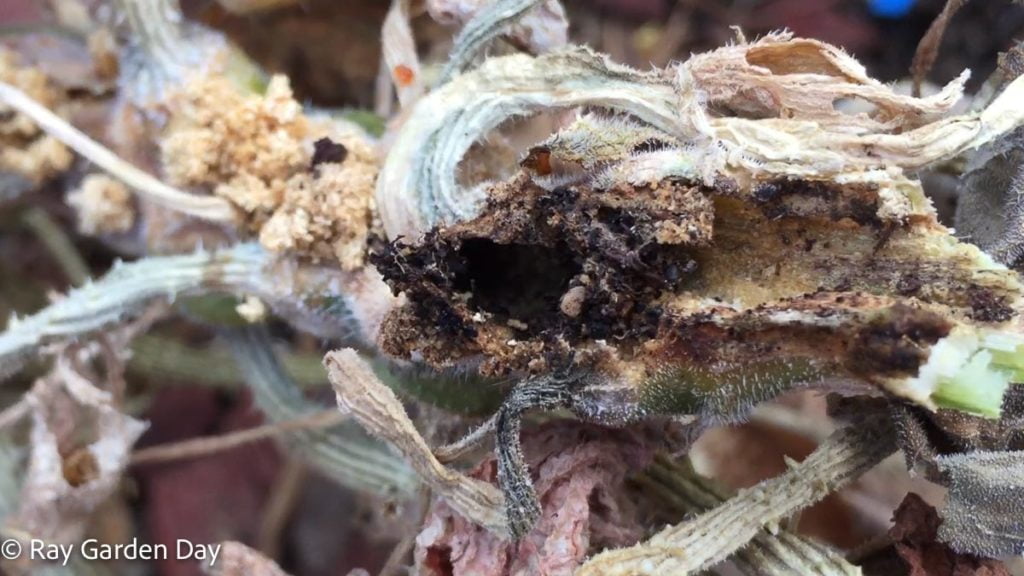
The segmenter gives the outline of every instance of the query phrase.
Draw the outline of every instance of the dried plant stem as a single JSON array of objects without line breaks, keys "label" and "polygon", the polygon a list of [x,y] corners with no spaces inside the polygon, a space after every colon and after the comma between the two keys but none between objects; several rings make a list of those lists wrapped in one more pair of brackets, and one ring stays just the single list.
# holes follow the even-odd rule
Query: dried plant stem
[{"label": "dried plant stem", "polygon": [[834,433],[806,459],[783,474],[742,491],[726,502],[692,520],[667,528],[645,542],[629,548],[604,552],[587,562],[577,574],[581,576],[606,576],[648,574],[687,574],[700,572],[722,561],[752,540],[767,527],[773,527],[790,515],[820,500],[837,488],[871,468],[895,450],[892,427],[888,420],[871,418],[853,424]]},{"label": "dried plant stem", "polygon": [[[388,236],[417,236],[435,225],[448,224],[476,216],[483,200],[482,191],[465,191],[457,181],[458,165],[474,142],[510,118],[556,108],[578,106],[599,106],[634,115],[655,127],[670,133],[678,132],[678,98],[667,83],[656,84],[652,77],[612,63],[605,58],[587,50],[576,49],[535,58],[519,55],[492,59],[425,96],[413,111],[386,159],[378,180],[376,197],[381,218]],[[643,99],[636,95],[642,89]]]},{"label": "dried plant stem", "polygon": [[855,563],[859,563],[872,556],[885,550],[890,548],[894,542],[892,537],[888,532],[884,532],[873,537],[847,552],[846,559],[850,562]]},{"label": "dried plant stem", "polygon": [[463,28],[454,41],[454,47],[448,61],[442,71],[439,84],[443,84],[468,67],[474,58],[479,55],[488,43],[506,31],[508,26],[520,18],[527,12],[540,4],[544,0],[499,0],[482,5],[480,10]]},{"label": "dried plant stem", "polygon": [[132,31],[153,61],[163,71],[175,70],[184,66],[180,53],[185,42],[180,23],[181,15],[177,3],[169,0],[119,0],[116,4],[128,22]]},{"label": "dried plant stem", "polygon": [[915,97],[920,96],[922,83],[926,74],[930,71],[938,55],[939,49],[946,30],[953,16],[966,4],[968,0],[947,0],[941,12],[932,23],[926,33],[919,42],[914,55],[911,67],[913,82],[913,93]]},{"label": "dried plant stem", "polygon": [[158,385],[188,382],[219,388],[240,388],[243,384],[243,375],[235,364],[231,351],[214,343],[201,347],[191,347],[171,337],[150,334],[140,336],[131,343],[132,353],[127,365],[128,371],[135,375],[148,377]]},{"label": "dried plant stem", "polygon": [[270,290],[262,270],[271,258],[257,246],[242,244],[217,252],[200,251],[190,255],[148,258],[127,264],[118,263],[102,278],[71,291],[66,296],[35,314],[22,319],[12,318],[4,332],[0,334],[0,378],[12,374],[28,354],[44,345],[77,337],[101,330],[139,313],[149,302],[162,297],[173,299],[177,296],[194,292],[224,290],[257,293]]},{"label": "dried plant stem", "polygon": [[125,161],[109,150],[10,84],[0,82],[0,101],[32,119],[43,131],[57,139],[138,192],[148,200],[174,210],[203,219],[222,222],[232,222],[235,217],[234,211],[228,202],[220,198],[190,194],[170,186]]},{"label": "dried plant stem", "polygon": [[[16,510],[20,496],[21,477],[23,479],[24,449],[16,444],[10,435],[0,436],[0,517],[5,518]],[[9,528],[2,528],[0,532],[4,537],[8,536]]]},{"label": "dried plant stem", "polygon": [[290,519],[300,498],[301,491],[308,476],[308,469],[306,463],[296,458],[289,458],[275,481],[269,502],[265,506],[260,525],[257,541],[259,551],[268,557],[274,559],[279,559],[281,555],[282,537],[286,530]]},{"label": "dried plant stem", "polygon": [[72,284],[79,286],[86,282],[90,276],[90,270],[65,232],[46,211],[38,207],[33,207],[23,215],[22,220],[40,240],[58,263]]},{"label": "dried plant stem", "polygon": [[373,113],[377,116],[383,118],[387,118],[391,116],[394,102],[393,88],[394,84],[386,58],[382,57],[379,65],[374,87],[374,102]]},{"label": "dried plant stem", "polygon": [[[370,493],[392,497],[411,497],[420,485],[419,479],[402,459],[365,434],[356,423],[347,422],[331,430],[299,430],[290,434],[291,446],[315,467],[344,486]],[[256,403],[271,421],[286,421],[319,409],[317,405],[304,398],[297,387],[290,381],[276,357],[265,329],[256,327],[228,332],[228,338],[246,383],[252,391]]]},{"label": "dried plant stem", "polygon": [[[820,45],[818,53],[858,81],[802,85],[788,84],[799,75],[773,75],[787,95],[807,106],[824,106],[838,98],[863,98],[910,115],[922,114],[939,119],[896,131],[872,120],[853,130],[848,115],[757,119],[714,115],[707,110],[700,94],[728,88],[735,80],[733,73],[720,70],[720,64],[739,61],[742,52],[769,47],[789,50],[805,44],[780,33],[747,45],[725,48],[671,67],[668,71],[644,73],[612,63],[605,57],[578,47],[531,57],[522,54],[491,58],[423,97],[406,120],[385,161],[377,182],[376,201],[387,236],[417,237],[434,226],[464,222],[480,215],[488,185],[463,186],[458,180],[459,165],[472,147],[508,120],[554,109],[587,106],[604,108],[635,117],[649,129],[664,132],[664,138],[706,142],[698,147],[683,147],[652,156],[636,155],[595,179],[602,186],[616,182],[647,182],[668,178],[702,179],[709,187],[721,173],[742,179],[776,177],[822,179],[874,179],[880,167],[902,168],[910,172],[981,146],[1018,127],[1024,120],[1024,111],[1016,104],[1024,91],[1024,79],[1017,78],[983,112],[943,117],[959,96],[966,77],[958,78],[935,97],[923,100],[900,96],[865,75],[860,64],[831,47]],[[905,175],[893,174],[892,185],[907,185]]]},{"label": "dried plant stem", "polygon": [[822,544],[800,536],[787,530],[771,538],[755,539],[744,553],[739,558],[737,563],[742,571],[750,576],[787,576],[793,574],[813,574],[817,576],[862,576],[861,568],[850,563],[834,550]]},{"label": "dried plant stem", "polygon": [[399,103],[403,108],[411,106],[422,96],[425,90],[425,84],[410,23],[410,0],[392,0],[390,8],[385,18],[381,32],[382,56],[377,85],[377,101],[374,112],[385,118],[390,115],[392,101],[391,88],[393,84]]},{"label": "dried plant stem", "polygon": [[377,576],[397,576],[405,573],[402,569],[406,558],[412,550],[415,544],[417,532],[413,532],[403,537],[395,546],[390,553],[384,565]]},{"label": "dried plant stem", "polygon": [[[851,576],[860,574],[860,569],[850,563],[829,547],[793,533],[785,528],[774,534],[763,531],[757,534],[749,545],[739,550],[733,560],[743,571],[754,576],[786,576],[792,574],[815,574],[819,576]],[[648,492],[657,495],[659,501],[666,503],[682,513],[700,512],[718,505],[727,499],[726,493],[698,474],[688,464],[674,461],[660,454],[653,463],[638,480]]]},{"label": "dried plant stem", "polygon": [[201,438],[148,448],[136,451],[131,458],[131,465],[159,463],[207,456],[294,431],[326,428],[338,425],[344,420],[344,416],[332,410],[312,414],[293,420],[268,424],[240,431],[209,438]]},{"label": "dried plant stem", "polygon": [[[169,90],[197,72],[217,68],[222,54],[230,54],[223,37],[188,19],[182,14],[179,0],[115,0],[114,4],[130,32],[126,48],[122,51],[120,88],[126,97],[145,108],[164,101]],[[235,62],[220,70],[230,75],[235,72],[250,73],[235,69]]]},{"label": "dried plant stem", "polygon": [[417,538],[431,511],[432,494],[428,486],[421,485],[418,495],[418,505],[421,512],[401,540],[396,543],[377,576],[403,576],[413,573],[413,569],[406,564],[406,560],[415,547]]},{"label": "dried plant stem", "polygon": [[494,433],[498,416],[495,414],[462,438],[450,444],[435,449],[433,453],[438,460],[443,463],[448,463],[456,460],[480,446]]},{"label": "dried plant stem", "polygon": [[435,458],[426,442],[418,432],[394,393],[378,379],[368,364],[350,348],[327,353],[325,360],[329,379],[336,392],[339,406],[343,410],[348,411],[365,429],[396,447],[406,458],[423,480],[459,514],[499,535],[508,535],[508,529],[505,520],[503,496],[500,491],[491,484],[465,476],[444,466]]},{"label": "dried plant stem", "polygon": [[0,414],[0,431],[4,430],[16,424],[30,414],[30,406],[26,398],[23,395],[18,401],[4,409]]}]

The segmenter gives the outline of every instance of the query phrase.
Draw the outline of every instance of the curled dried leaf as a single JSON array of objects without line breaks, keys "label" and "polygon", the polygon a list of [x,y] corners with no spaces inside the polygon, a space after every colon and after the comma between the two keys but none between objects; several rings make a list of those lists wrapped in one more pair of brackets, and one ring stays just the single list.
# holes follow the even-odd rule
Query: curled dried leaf
[{"label": "curled dried leaf", "polygon": [[[7,528],[14,532],[53,543],[75,543],[82,537],[92,513],[113,493],[129,460],[131,448],[148,425],[118,412],[108,404],[82,405],[72,401],[58,388],[56,381],[43,381],[28,398],[32,414],[32,427],[30,436],[31,454],[17,511],[5,521]],[[83,426],[94,429],[94,438],[86,444],[75,447],[75,437],[82,434]]]}]

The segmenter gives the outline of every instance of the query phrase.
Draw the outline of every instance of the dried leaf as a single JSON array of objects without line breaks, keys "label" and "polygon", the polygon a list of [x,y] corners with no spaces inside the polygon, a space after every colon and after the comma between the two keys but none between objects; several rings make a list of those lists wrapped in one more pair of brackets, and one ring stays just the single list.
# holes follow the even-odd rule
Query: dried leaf
[{"label": "dried leaf", "polygon": [[[32,410],[31,455],[17,512],[6,521],[7,527],[31,538],[39,538],[51,543],[76,543],[82,536],[91,515],[116,489],[129,459],[131,448],[148,425],[118,412],[109,405],[71,405],[56,386],[56,382],[43,382],[28,398]],[[67,447],[75,434],[81,434],[81,426],[95,419],[95,440],[68,454]],[[54,414],[54,406],[64,405],[71,413]]]},{"label": "dried leaf", "polygon": [[62,382],[64,387],[71,396],[82,405],[96,407],[107,406],[111,405],[112,395],[109,391],[98,388],[95,384],[75,370],[71,365],[70,353],[66,352],[59,355],[54,368],[55,376]]},{"label": "dried leaf", "polygon": [[[909,130],[941,119],[962,97],[966,73],[951,82],[935,95],[919,98],[897,93],[893,88],[869,76],[864,66],[841,49],[818,40],[799,38],[782,33],[769,35],[755,42],[730,45],[692,57],[684,63],[696,88],[702,92],[710,115],[751,119],[816,119],[830,129],[844,127],[848,133],[892,133]],[[853,113],[844,111],[841,104],[845,100],[868,104],[865,112]]]}]

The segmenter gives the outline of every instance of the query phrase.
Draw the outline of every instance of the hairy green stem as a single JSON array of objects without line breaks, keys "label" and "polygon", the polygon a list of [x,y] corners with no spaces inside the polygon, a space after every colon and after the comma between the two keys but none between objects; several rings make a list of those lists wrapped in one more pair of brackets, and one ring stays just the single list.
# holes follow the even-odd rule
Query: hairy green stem
[{"label": "hairy green stem", "polygon": [[214,252],[199,251],[191,255],[151,257],[127,264],[119,263],[105,276],[72,291],[46,308],[26,318],[10,320],[5,331],[0,334],[0,377],[8,376],[18,369],[28,355],[47,344],[69,340],[108,328],[139,312],[149,303],[160,298],[172,299],[185,294],[219,290],[257,293],[274,291],[274,287],[262,272],[271,259],[262,249],[249,243]]}]

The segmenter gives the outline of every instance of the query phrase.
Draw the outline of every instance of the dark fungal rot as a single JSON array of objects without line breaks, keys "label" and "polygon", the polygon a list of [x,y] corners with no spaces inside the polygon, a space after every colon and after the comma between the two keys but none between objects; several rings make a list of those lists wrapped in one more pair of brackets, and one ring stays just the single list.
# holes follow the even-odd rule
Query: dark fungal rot
[{"label": "dark fungal rot", "polygon": [[[611,339],[629,343],[656,332],[661,313],[658,298],[683,286],[698,268],[688,250],[710,240],[711,202],[698,188],[672,182],[647,190],[594,191],[583,187],[568,187],[550,191],[528,183],[504,196],[493,195],[483,217],[467,223],[433,231],[415,246],[397,240],[374,254],[373,262],[396,292],[404,292],[420,320],[453,314],[480,337],[576,343],[590,339]],[[509,363],[498,371],[513,371],[523,368]],[[404,350],[388,350],[399,355]]]}]

